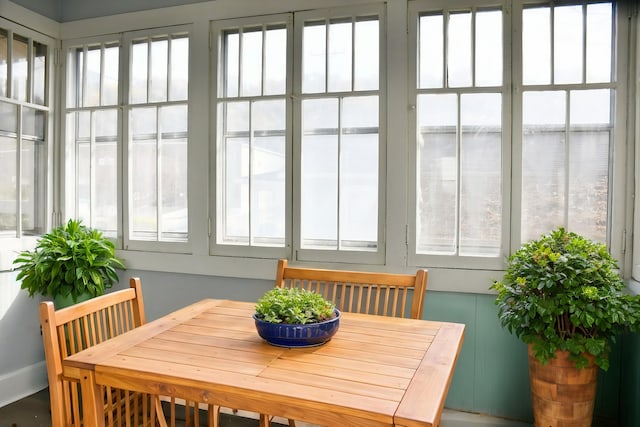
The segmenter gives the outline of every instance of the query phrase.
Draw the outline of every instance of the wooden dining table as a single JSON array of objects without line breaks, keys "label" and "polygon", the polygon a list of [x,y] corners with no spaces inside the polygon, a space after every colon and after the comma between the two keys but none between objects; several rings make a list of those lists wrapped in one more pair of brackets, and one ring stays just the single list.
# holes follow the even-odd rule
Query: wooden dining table
[{"label": "wooden dining table", "polygon": [[110,386],[129,390],[193,400],[204,403],[274,415],[326,426],[439,426],[444,404],[464,338],[464,324],[349,313],[342,313],[338,333],[328,342],[317,347],[291,348],[271,346],[257,335],[253,317],[255,303],[227,300],[205,299],[174,312],[117,337],[66,358],[63,362],[65,376],[79,380],[82,388],[85,427],[101,426],[104,422],[101,386]]}]

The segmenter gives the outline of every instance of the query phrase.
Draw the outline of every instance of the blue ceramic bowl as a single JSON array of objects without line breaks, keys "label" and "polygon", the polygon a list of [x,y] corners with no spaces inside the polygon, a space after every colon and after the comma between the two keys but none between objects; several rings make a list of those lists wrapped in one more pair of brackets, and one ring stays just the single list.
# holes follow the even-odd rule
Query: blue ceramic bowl
[{"label": "blue ceramic bowl", "polygon": [[322,345],[331,339],[338,329],[341,312],[336,309],[334,318],[319,323],[301,324],[292,324],[274,323],[266,322],[253,315],[257,331],[260,336],[270,344],[283,347],[306,347]]}]

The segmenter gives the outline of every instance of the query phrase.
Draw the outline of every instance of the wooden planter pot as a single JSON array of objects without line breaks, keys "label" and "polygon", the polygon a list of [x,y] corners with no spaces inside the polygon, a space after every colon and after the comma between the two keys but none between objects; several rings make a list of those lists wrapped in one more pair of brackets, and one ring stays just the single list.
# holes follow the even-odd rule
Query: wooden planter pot
[{"label": "wooden planter pot", "polygon": [[598,375],[599,368],[593,363],[593,358],[589,357],[589,366],[582,369],[575,368],[573,362],[569,361],[567,352],[556,352],[556,358],[548,361],[546,365],[542,365],[533,355],[532,346],[529,345],[528,354],[534,418],[536,427],[590,427],[592,422]]}]

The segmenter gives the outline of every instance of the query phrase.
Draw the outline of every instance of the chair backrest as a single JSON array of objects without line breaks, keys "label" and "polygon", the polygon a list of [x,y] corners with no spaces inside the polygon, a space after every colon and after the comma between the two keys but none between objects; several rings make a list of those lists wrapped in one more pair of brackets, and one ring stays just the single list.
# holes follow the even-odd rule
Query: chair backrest
[{"label": "chair backrest", "polygon": [[427,270],[419,269],[415,275],[335,270],[289,267],[287,260],[281,259],[278,263],[275,287],[296,287],[314,291],[334,303],[339,310],[347,312],[354,312],[399,317],[421,318],[427,282]]},{"label": "chair backrest", "polygon": [[[62,360],[66,357],[135,328],[146,323],[140,278],[130,278],[130,288],[109,293],[63,309],[55,310],[53,303],[49,301],[40,303],[40,316],[44,345],[50,392],[52,423],[54,427],[81,426],[80,384],[63,377]],[[123,408],[120,404],[149,406],[144,411],[155,416],[155,411],[148,398],[138,401],[139,394],[105,388],[105,417],[108,425],[126,425],[125,414],[129,407]]]}]

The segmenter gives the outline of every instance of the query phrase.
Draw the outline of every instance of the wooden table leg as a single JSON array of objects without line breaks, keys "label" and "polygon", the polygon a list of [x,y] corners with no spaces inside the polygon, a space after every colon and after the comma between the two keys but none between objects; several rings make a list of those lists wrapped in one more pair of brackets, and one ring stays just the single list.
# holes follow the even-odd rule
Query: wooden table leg
[{"label": "wooden table leg", "polygon": [[83,427],[104,427],[104,404],[103,400],[104,400],[100,386],[96,384],[95,376],[95,372],[88,370],[81,370],[80,382],[82,395],[83,419]]}]

